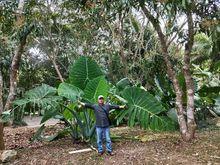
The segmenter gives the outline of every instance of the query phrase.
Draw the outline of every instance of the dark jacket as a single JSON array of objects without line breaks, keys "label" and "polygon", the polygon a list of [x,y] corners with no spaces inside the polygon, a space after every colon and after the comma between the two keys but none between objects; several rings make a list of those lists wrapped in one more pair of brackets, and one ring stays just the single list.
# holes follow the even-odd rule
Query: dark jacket
[{"label": "dark jacket", "polygon": [[[109,127],[110,124],[108,119],[109,111],[113,109],[119,109],[119,106],[117,105],[104,104],[102,105],[96,104],[92,104],[86,103],[85,106],[87,108],[93,109],[95,113],[96,121],[96,126],[99,127]],[[105,113],[103,109],[105,109],[106,113]],[[107,116],[106,114],[107,112]]]}]

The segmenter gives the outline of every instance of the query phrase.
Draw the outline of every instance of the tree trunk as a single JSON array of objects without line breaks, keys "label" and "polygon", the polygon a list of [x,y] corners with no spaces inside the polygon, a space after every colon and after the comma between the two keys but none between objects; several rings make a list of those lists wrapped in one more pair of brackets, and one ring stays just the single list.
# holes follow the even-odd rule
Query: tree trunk
[{"label": "tree trunk", "polygon": [[163,56],[167,67],[167,71],[168,75],[172,82],[174,87],[174,90],[176,94],[176,104],[177,110],[178,122],[180,127],[180,131],[181,135],[184,140],[188,140],[188,129],[184,114],[184,111],[182,97],[182,89],[181,89],[176,75],[171,62],[169,58],[168,52],[168,48],[166,39],[163,33],[159,24],[159,21],[154,18],[145,6],[141,6],[142,9],[146,16],[152,24],[157,33],[159,38]]},{"label": "tree trunk", "polygon": [[[25,44],[26,46],[26,41],[27,37],[30,33],[34,27],[33,25],[30,25],[23,34],[20,38],[19,46],[18,47],[15,52],[14,57],[13,55],[10,71],[10,81],[9,92],[5,105],[4,110],[9,110],[13,101],[14,101],[16,94],[17,83],[18,75],[18,71],[21,58],[22,54],[24,50]],[[21,24],[18,22],[23,22],[22,20],[24,5],[24,0],[19,0],[18,2],[18,6],[17,15],[16,13],[17,21],[16,19],[17,24]]]},{"label": "tree trunk", "polygon": [[3,79],[2,70],[2,66],[1,65],[2,65],[0,61],[0,115],[2,114],[4,106],[2,105],[4,105],[3,100]]},{"label": "tree trunk", "polygon": [[122,76],[126,77],[128,74],[127,65],[127,61],[124,51],[124,35],[123,26],[124,16],[120,14],[119,15],[119,31],[120,35],[119,33],[120,39],[119,38],[120,48],[120,52],[119,52],[122,63],[123,69],[123,73],[124,75]]},{"label": "tree trunk", "polygon": [[34,27],[32,24],[24,33],[20,40],[19,46],[18,47],[16,51],[15,50],[15,55],[13,56],[10,71],[10,84],[8,97],[5,105],[4,110],[9,110],[11,106],[13,101],[14,101],[16,94],[17,85],[18,75],[18,71],[21,59],[24,49],[24,48],[26,44],[27,37],[30,33]]},{"label": "tree trunk", "polygon": [[[58,50],[55,49],[55,53],[53,52],[52,51],[52,55],[50,55],[48,54],[49,59],[51,60],[54,67],[59,78],[61,82],[64,82],[64,80],[58,66],[56,62],[56,58],[58,53],[57,54]],[[54,41],[53,43],[56,48],[56,45]],[[51,39],[52,41],[52,38]]]},{"label": "tree trunk", "polygon": [[187,11],[188,32],[188,41],[186,45],[185,46],[184,62],[183,71],[186,85],[187,93],[187,121],[188,131],[189,133],[187,139],[189,140],[193,138],[195,138],[194,137],[196,126],[194,115],[194,84],[190,70],[190,56],[193,45],[194,36],[193,23],[192,15],[190,11]]},{"label": "tree trunk", "polygon": [[45,29],[45,31],[50,39],[50,41],[53,45],[54,49],[52,50],[51,54],[52,55],[48,54],[49,59],[51,60],[54,67],[59,78],[61,82],[64,82],[63,76],[62,75],[56,62],[56,58],[58,54],[59,51],[57,47],[59,47],[53,39],[51,32],[52,31],[49,31]]},{"label": "tree trunk", "polygon": [[[1,62],[0,65],[0,117],[3,111],[3,78],[1,68]],[[4,141],[3,136],[4,138],[3,129],[3,123],[0,118],[0,150],[4,150],[5,148]]]},{"label": "tree trunk", "polygon": [[58,66],[56,63],[57,62],[53,59],[51,59],[55,69],[61,82],[64,82],[64,80]]},{"label": "tree trunk", "polygon": [[4,139],[3,138],[4,136],[3,127],[4,129],[3,122],[0,121],[0,150],[4,150],[5,148]]},{"label": "tree trunk", "polygon": [[167,72],[169,76],[173,83],[174,88],[176,95],[176,99],[177,113],[180,130],[182,137],[185,141],[188,141],[194,138],[194,137],[196,126],[194,115],[194,85],[192,77],[190,70],[190,56],[193,45],[194,39],[194,33],[193,20],[192,16],[191,9],[192,6],[188,8],[188,11],[186,12],[188,25],[188,41],[185,48],[184,61],[183,71],[186,85],[187,93],[187,102],[186,115],[187,119],[185,119],[182,98],[182,91],[180,87],[179,83],[169,57],[168,52],[168,47],[166,38],[163,33],[160,26],[159,21],[159,20],[154,18],[154,17],[144,5],[141,6],[141,7],[146,16],[152,24],[158,35],[160,42],[164,59],[167,66]]}]

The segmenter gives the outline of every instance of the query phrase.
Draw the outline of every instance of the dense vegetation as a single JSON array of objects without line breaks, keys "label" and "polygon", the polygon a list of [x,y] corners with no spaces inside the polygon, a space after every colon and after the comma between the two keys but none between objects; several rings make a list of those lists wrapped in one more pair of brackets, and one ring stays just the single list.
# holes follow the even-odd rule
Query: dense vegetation
[{"label": "dense vegetation", "polygon": [[[32,140],[46,138],[50,140],[69,133],[74,140],[91,141],[94,137],[95,122],[94,114],[88,109],[81,109],[78,105],[77,100],[95,103],[99,94],[104,95],[110,103],[127,104],[127,109],[122,111],[113,111],[110,116],[114,125],[126,124],[132,127],[139,126],[144,129],[148,129],[156,131],[171,131],[179,129],[183,139],[188,141],[194,138],[195,129],[207,126],[206,119],[220,116],[220,51],[219,2],[214,0],[206,1],[194,1],[186,0],[174,1],[164,0],[160,1],[122,0],[110,2],[106,1],[93,1],[89,0],[75,1],[66,0],[62,1],[55,0],[51,1],[34,0],[26,1],[21,0],[17,1],[0,1],[0,8],[0,112],[1,116],[0,129],[0,149],[4,149],[3,139],[3,123],[12,120],[14,125],[22,125],[24,115],[42,115],[41,127]],[[51,118],[57,118],[65,123],[65,128],[54,136],[48,137],[43,137],[44,123]]]}]

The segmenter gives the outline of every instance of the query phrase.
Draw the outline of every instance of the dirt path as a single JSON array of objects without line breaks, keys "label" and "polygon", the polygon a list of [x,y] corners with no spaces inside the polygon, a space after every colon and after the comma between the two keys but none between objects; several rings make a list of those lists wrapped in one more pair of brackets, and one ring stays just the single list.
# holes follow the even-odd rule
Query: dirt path
[{"label": "dirt path", "polygon": [[[127,140],[123,139],[121,140],[113,139],[113,148],[117,155],[111,156],[111,157],[105,154],[100,158],[95,151],[78,154],[69,154],[68,152],[73,150],[87,148],[87,144],[73,144],[71,139],[68,137],[52,142],[38,142],[30,143],[29,140],[36,130],[36,128],[5,128],[6,145],[8,149],[14,148],[19,152],[18,157],[13,164],[24,165],[22,164],[39,165],[65,164],[67,165],[71,164],[82,165],[86,164],[90,165],[103,164],[109,165],[113,164],[118,165],[129,164],[133,165],[152,164],[182,164],[186,165],[199,164],[220,164],[220,130],[205,131],[197,133],[197,137],[196,140],[190,143],[185,143],[180,140],[178,133],[158,133],[148,132],[137,129],[132,129],[125,127],[112,129],[112,133],[114,136],[119,135],[126,137],[130,136],[139,137],[143,137],[144,142],[136,140]],[[47,132],[56,131],[60,126],[52,126],[48,128]]]},{"label": "dirt path", "polygon": [[[40,122],[42,118],[42,116],[37,116],[29,117],[31,116],[26,116],[25,115],[24,120],[27,124],[27,127],[34,128],[34,127],[38,127],[40,126]],[[45,122],[45,125],[49,126],[50,125],[54,125],[58,123],[60,121],[57,119],[49,119],[49,120]]]}]

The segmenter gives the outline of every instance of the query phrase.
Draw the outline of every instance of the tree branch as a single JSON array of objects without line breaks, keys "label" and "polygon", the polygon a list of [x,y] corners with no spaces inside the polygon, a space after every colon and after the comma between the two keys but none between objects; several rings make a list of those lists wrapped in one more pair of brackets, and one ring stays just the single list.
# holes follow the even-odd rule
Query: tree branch
[{"label": "tree branch", "polygon": [[169,48],[170,45],[177,36],[178,35],[178,31],[179,33],[187,22],[184,22],[180,27],[173,37],[170,39],[167,45]]},{"label": "tree branch", "polygon": [[191,10],[187,10],[187,16],[188,30],[188,40],[185,48],[189,55],[191,53],[194,41],[194,31],[193,20]]}]

